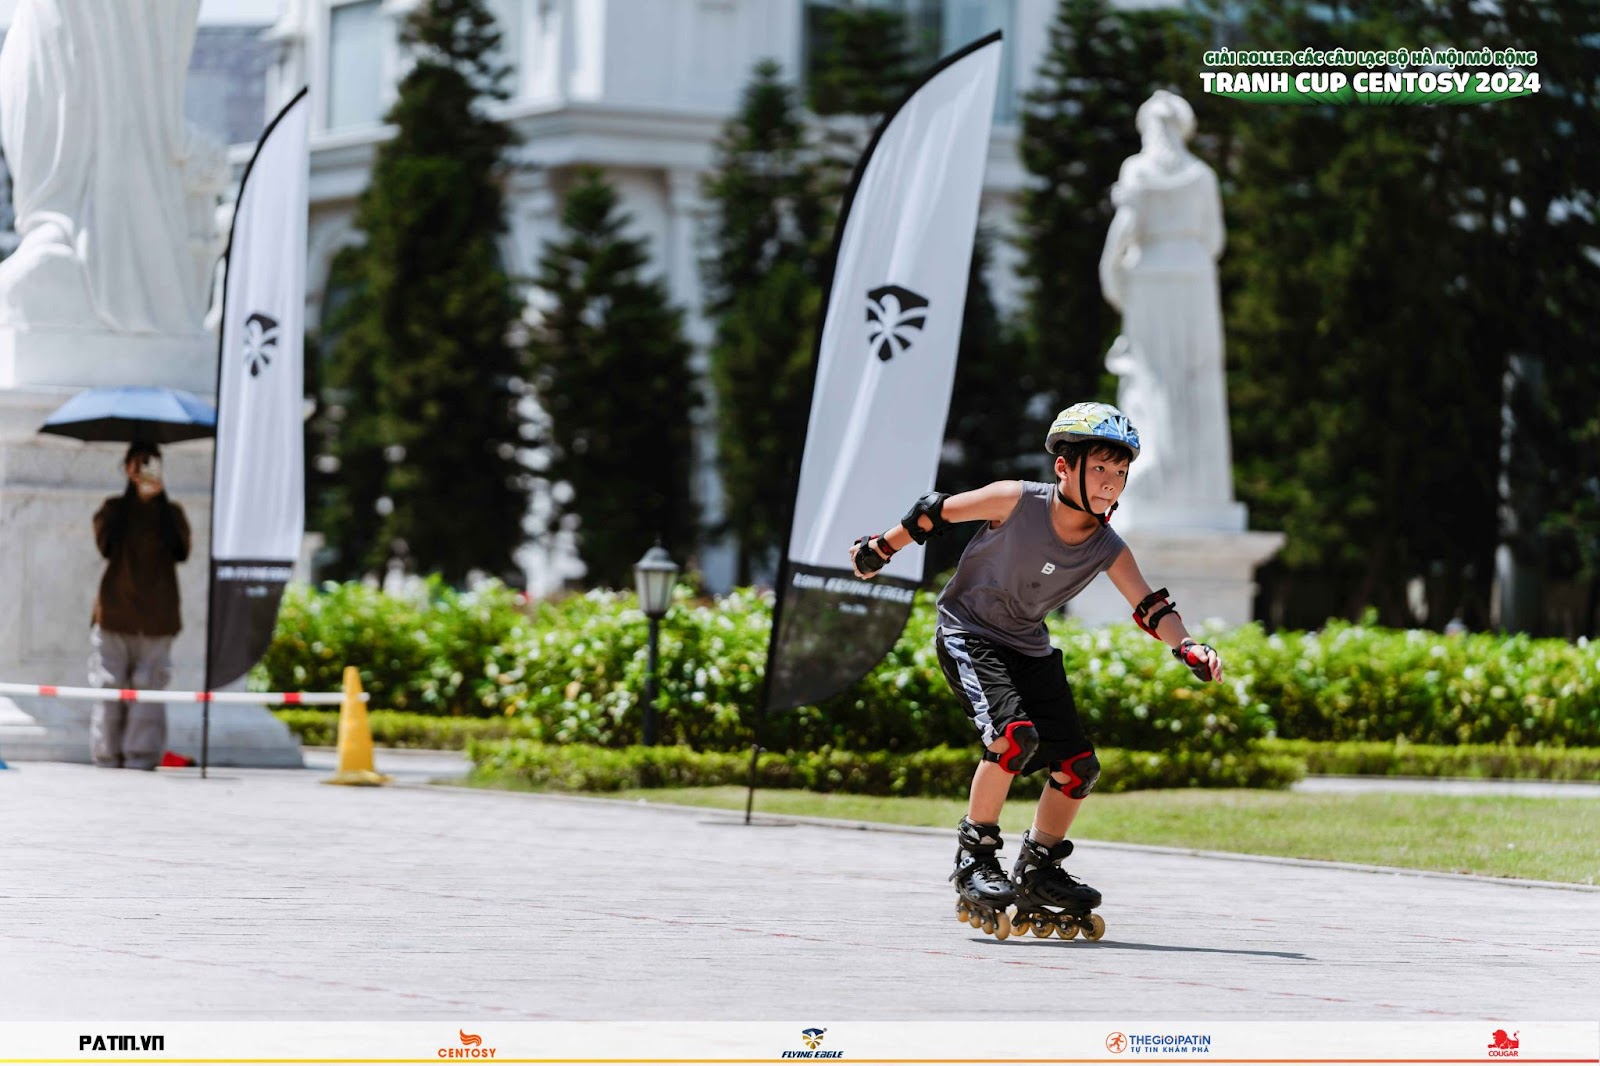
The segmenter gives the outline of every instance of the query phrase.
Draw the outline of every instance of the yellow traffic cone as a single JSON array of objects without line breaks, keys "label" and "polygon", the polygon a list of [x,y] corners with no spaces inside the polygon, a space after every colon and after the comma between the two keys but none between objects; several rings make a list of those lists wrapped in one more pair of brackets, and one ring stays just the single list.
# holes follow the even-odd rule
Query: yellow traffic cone
[{"label": "yellow traffic cone", "polygon": [[343,696],[338,727],[338,766],[335,774],[324,782],[329,784],[374,786],[390,783],[391,777],[376,772],[373,759],[373,745],[365,702],[357,668],[353,666],[346,666],[343,676]]}]

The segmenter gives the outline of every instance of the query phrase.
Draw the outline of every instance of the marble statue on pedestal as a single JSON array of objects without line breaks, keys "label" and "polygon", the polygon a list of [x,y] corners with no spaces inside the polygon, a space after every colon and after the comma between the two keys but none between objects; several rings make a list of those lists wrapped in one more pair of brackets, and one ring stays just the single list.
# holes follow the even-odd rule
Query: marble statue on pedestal
[{"label": "marble statue on pedestal", "polygon": [[[1224,360],[1223,329],[1216,265],[1226,236],[1216,173],[1187,149],[1195,128],[1194,112],[1183,98],[1164,90],[1154,93],[1136,112],[1141,151],[1124,161],[1110,196],[1116,209],[1099,263],[1103,295],[1122,314],[1122,330],[1107,356],[1107,367],[1120,377],[1117,404],[1141,433],[1141,455],[1132,465],[1115,524],[1146,570],[1168,586],[1191,624],[1211,619],[1238,625],[1251,619],[1257,567],[1282,547],[1281,533],[1247,531],[1247,509],[1234,498]],[[1126,604],[1106,579],[1098,579],[1072,604],[1072,614],[1092,623],[1126,622]]]},{"label": "marble statue on pedestal", "polygon": [[1186,148],[1196,125],[1191,107],[1180,97],[1164,90],[1156,92],[1136,113],[1142,149],[1124,162],[1110,196],[1116,209],[1099,266],[1104,298],[1123,315],[1122,332],[1107,357],[1107,367],[1121,377],[1117,404],[1139,428],[1146,445],[1129,478],[1128,498],[1135,510],[1140,502],[1225,504],[1232,500],[1231,458],[1223,360],[1223,337],[1216,263],[1225,243],[1221,204],[1215,172]]}]

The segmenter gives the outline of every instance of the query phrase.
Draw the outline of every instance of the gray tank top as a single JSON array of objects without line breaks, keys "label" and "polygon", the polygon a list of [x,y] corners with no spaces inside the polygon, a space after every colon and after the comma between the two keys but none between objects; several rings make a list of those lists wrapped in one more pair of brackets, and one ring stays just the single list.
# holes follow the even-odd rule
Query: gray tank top
[{"label": "gray tank top", "polygon": [[1023,481],[1020,499],[1008,519],[996,529],[986,525],[966,547],[955,573],[938,597],[939,625],[946,631],[972,634],[1010,647],[1025,655],[1044,656],[1052,651],[1044,620],[1052,612],[1078,595],[1093,578],[1111,567],[1125,546],[1117,532],[1104,525],[1079,545],[1067,545],[1055,532],[1051,523],[1051,503],[1055,484]]}]

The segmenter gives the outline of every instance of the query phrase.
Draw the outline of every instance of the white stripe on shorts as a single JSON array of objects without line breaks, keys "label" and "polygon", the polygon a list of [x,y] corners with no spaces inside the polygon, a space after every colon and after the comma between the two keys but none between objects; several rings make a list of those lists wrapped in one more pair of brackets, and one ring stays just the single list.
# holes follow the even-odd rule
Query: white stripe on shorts
[{"label": "white stripe on shorts", "polygon": [[974,719],[981,731],[982,741],[985,747],[996,739],[997,735],[990,713],[990,705],[980,683],[963,639],[955,634],[942,634],[946,649],[956,661],[963,688],[975,712]]}]

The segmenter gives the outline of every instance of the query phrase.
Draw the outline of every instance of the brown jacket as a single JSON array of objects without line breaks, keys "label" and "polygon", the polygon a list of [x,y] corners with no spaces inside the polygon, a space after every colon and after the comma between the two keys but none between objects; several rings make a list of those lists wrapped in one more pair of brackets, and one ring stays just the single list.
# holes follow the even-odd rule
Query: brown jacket
[{"label": "brown jacket", "polygon": [[93,519],[98,550],[108,561],[95,604],[93,622],[109,631],[152,636],[176,635],[181,628],[180,603],[175,563],[187,560],[191,546],[190,528],[182,508],[169,500],[164,492],[147,501],[140,499],[132,483],[122,496],[107,498]]}]

